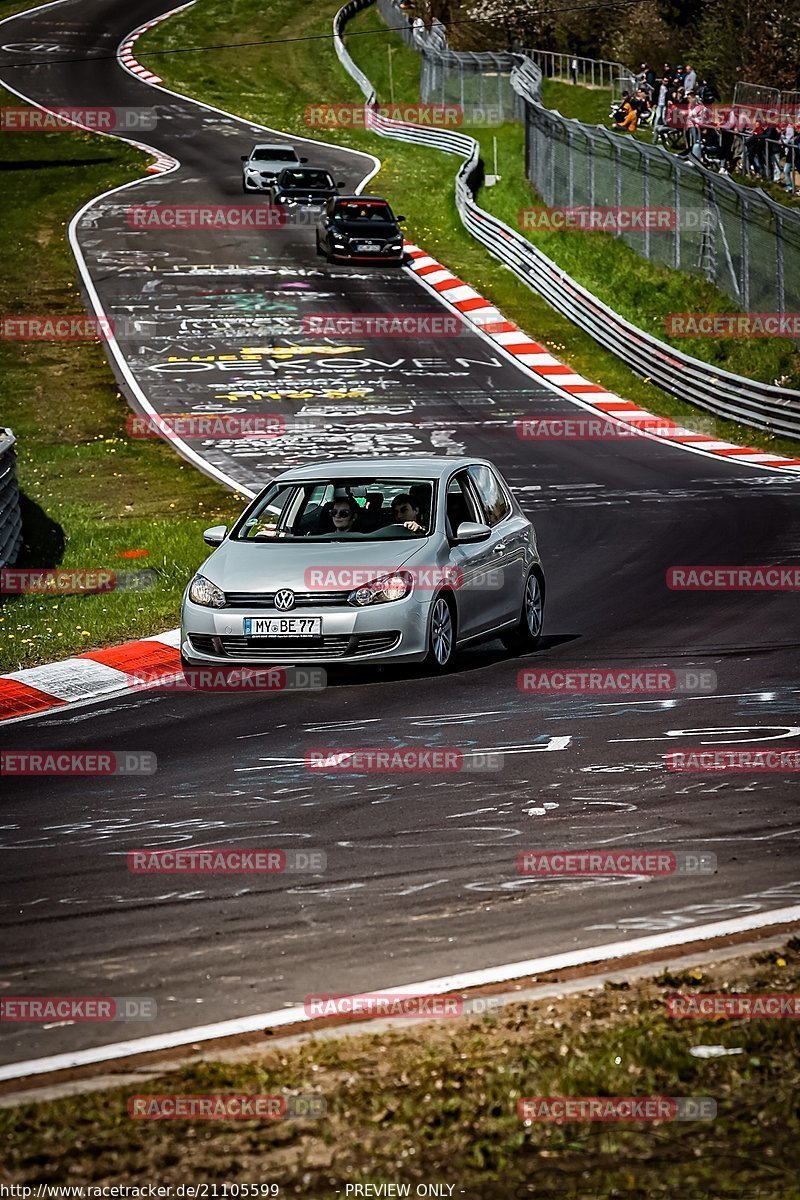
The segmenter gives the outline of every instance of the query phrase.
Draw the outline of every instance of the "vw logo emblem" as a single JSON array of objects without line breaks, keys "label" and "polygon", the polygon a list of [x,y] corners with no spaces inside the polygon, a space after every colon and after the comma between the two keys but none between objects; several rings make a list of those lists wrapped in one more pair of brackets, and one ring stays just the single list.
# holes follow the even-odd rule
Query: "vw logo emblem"
[{"label": "vw logo emblem", "polygon": [[293,591],[288,589],[284,589],[279,591],[275,594],[274,601],[275,608],[281,611],[287,611],[293,608],[295,604],[295,597]]}]

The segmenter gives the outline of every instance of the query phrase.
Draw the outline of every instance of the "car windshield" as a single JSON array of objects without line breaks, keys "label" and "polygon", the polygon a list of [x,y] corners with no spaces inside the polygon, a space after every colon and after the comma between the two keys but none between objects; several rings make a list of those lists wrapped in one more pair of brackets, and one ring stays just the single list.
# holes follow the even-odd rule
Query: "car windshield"
[{"label": "car windshield", "polygon": [[433,481],[404,478],[357,477],[350,479],[277,482],[245,512],[231,534],[232,540],[341,541],[413,539],[427,536],[431,533],[435,486]]},{"label": "car windshield", "polygon": [[286,170],[281,173],[280,181],[282,186],[292,188],[330,188],[334,186],[331,176],[325,170]]},{"label": "car windshield", "polygon": [[251,155],[251,160],[262,162],[297,162],[298,158],[294,150],[288,148],[268,147],[259,147],[254,149]]},{"label": "car windshield", "polygon": [[390,208],[385,202],[363,201],[348,201],[338,203],[334,210],[334,220],[351,223],[356,222],[373,222],[392,223],[394,219]]}]

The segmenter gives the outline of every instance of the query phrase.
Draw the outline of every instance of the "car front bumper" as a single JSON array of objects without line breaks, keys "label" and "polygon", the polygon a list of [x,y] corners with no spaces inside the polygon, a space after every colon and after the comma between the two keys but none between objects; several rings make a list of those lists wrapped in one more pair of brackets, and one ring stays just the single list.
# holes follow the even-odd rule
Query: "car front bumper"
[{"label": "car front bumper", "polygon": [[[420,661],[426,656],[430,594],[413,593],[405,599],[361,608],[302,607],[285,614],[266,608],[234,608],[214,609],[196,605],[185,597],[181,615],[181,653],[185,659],[197,665],[262,666],[266,664],[295,663],[327,664],[396,661]],[[268,638],[248,636],[243,633],[245,617],[277,617],[281,616],[322,617],[322,636],[318,638],[298,637]]]},{"label": "car front bumper", "polygon": [[333,261],[348,262],[369,262],[402,263],[404,259],[404,251],[394,252],[386,252],[378,254],[369,254],[346,250],[332,250],[330,256]]}]

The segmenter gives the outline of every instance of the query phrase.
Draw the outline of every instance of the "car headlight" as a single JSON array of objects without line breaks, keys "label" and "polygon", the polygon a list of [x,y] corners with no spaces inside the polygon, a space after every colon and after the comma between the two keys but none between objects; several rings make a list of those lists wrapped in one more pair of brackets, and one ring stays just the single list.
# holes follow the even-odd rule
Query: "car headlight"
[{"label": "car headlight", "polygon": [[348,597],[348,603],[359,607],[363,607],[378,603],[393,602],[404,598],[412,591],[412,576],[407,572],[398,572],[374,580],[363,586],[351,591]]},{"label": "car headlight", "polygon": [[202,606],[222,608],[226,605],[225,593],[215,584],[202,575],[197,573],[189,585],[188,596],[192,602]]}]

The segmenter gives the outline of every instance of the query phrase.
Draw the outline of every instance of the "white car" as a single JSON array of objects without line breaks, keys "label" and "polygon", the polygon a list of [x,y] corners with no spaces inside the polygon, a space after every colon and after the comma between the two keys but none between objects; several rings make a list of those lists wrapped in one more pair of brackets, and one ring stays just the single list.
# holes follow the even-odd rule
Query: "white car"
[{"label": "white car", "polygon": [[293,145],[286,143],[276,143],[272,144],[256,144],[249,155],[242,156],[243,170],[242,186],[245,193],[269,191],[281,172],[288,167],[297,167],[308,161],[306,157],[299,157]]}]

